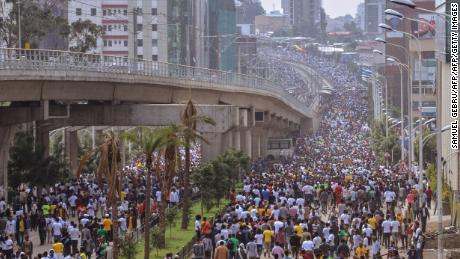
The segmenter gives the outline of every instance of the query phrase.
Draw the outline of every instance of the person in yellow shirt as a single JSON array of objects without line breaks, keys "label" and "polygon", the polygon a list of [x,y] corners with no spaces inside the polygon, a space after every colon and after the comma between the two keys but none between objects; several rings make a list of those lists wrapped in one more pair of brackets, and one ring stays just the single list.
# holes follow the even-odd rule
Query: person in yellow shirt
[{"label": "person in yellow shirt", "polygon": [[302,238],[303,232],[303,227],[298,224],[297,223],[294,227],[294,231],[295,229],[296,235],[300,238]]},{"label": "person in yellow shirt", "polygon": [[269,256],[271,252],[272,238],[273,240],[274,231],[268,229],[264,231],[263,232],[264,251],[264,256],[267,257],[267,253]]},{"label": "person in yellow shirt", "polygon": [[102,221],[103,229],[108,232],[108,236],[109,240],[112,240],[112,225],[113,223],[108,214],[106,214],[104,219]]},{"label": "person in yellow shirt", "polygon": [[355,253],[358,258],[367,258],[368,254],[368,250],[367,248],[363,246],[363,243],[360,243],[360,244],[356,249]]},{"label": "person in yellow shirt", "polygon": [[265,209],[261,206],[259,206],[258,210],[257,208],[257,213],[259,217],[262,217],[264,215]]},{"label": "person in yellow shirt", "polygon": [[111,231],[112,227],[112,220],[110,219],[108,214],[106,214],[105,217],[102,222],[103,226],[103,229],[107,231]]},{"label": "person in yellow shirt", "polygon": [[371,227],[371,230],[372,228],[374,235],[377,227],[377,221],[375,217],[373,217],[375,216],[371,217],[368,219],[368,223]]},{"label": "person in yellow shirt", "polygon": [[269,207],[268,206],[265,208],[264,215],[265,217],[270,218],[271,214],[271,211]]},{"label": "person in yellow shirt", "polygon": [[50,250],[50,254],[51,254],[51,250],[52,250],[53,250],[57,257],[58,258],[62,258],[63,254],[63,251],[64,247],[63,243],[62,243],[58,241],[59,242],[57,242],[52,245],[52,249]]}]

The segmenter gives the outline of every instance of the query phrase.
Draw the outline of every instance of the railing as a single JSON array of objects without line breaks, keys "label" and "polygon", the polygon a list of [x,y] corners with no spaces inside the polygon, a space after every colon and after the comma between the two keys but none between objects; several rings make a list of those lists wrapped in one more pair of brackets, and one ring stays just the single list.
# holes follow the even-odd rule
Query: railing
[{"label": "railing", "polygon": [[274,94],[296,110],[306,115],[310,113],[310,104],[300,102],[296,97],[291,95],[275,82],[253,76],[203,68],[193,67],[175,64],[122,57],[64,51],[48,50],[26,49],[0,48],[0,70],[37,70],[70,71],[99,72],[107,73],[137,75],[174,79],[180,79],[190,81],[198,81],[210,83],[217,88],[229,89],[233,86],[262,90]]}]

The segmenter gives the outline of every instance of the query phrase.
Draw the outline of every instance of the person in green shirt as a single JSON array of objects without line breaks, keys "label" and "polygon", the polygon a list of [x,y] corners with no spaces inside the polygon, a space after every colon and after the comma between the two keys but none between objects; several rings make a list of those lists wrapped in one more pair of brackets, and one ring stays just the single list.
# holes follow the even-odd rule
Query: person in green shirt
[{"label": "person in green shirt", "polygon": [[237,253],[239,245],[239,241],[235,236],[233,233],[228,240],[228,242],[227,243],[230,255],[230,258],[236,258]]},{"label": "person in green shirt", "polygon": [[342,227],[338,234],[339,238],[339,240],[343,240],[347,241],[348,239],[348,233],[346,229]]},{"label": "person in green shirt", "polygon": [[49,215],[51,208],[49,204],[45,203],[46,204],[43,204],[41,208],[43,212],[43,214],[45,217]]}]

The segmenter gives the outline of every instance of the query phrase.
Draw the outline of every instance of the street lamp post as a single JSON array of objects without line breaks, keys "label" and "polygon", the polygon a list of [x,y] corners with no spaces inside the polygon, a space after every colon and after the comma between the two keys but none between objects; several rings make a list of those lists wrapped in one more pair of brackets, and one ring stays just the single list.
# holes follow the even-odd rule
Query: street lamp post
[{"label": "street lamp post", "polygon": [[[403,74],[402,70],[404,66],[399,60],[392,58],[387,58],[386,60],[397,63],[399,68],[400,74],[400,100],[401,112],[400,116],[401,126],[401,159],[403,162],[405,157],[404,150],[404,124],[404,97],[403,78]],[[408,74],[410,73],[408,70]]]},{"label": "street lamp post", "polygon": [[[403,31],[399,31],[394,29],[390,26],[384,23],[380,23],[379,27],[389,31],[392,31],[399,32],[410,37],[416,41],[418,46],[418,59],[419,61],[418,66],[419,76],[421,76],[421,44],[419,39],[410,33],[405,32]],[[412,138],[412,134],[410,134],[409,137],[409,142],[410,150],[409,154],[410,160],[409,158],[410,163],[409,164],[410,168],[412,168],[411,164],[412,164],[414,156],[414,142]],[[412,122],[413,118],[412,111],[412,83],[409,85],[410,93],[409,97],[410,101],[408,107],[410,121]],[[419,77],[419,96],[420,94],[419,103],[419,109],[421,113],[421,81]],[[409,132],[412,132],[412,128],[411,126]],[[419,178],[419,184],[421,183]],[[408,63],[410,63],[409,60]]]},{"label": "street lamp post", "polygon": [[[442,167],[441,163],[442,149],[442,134],[441,130],[438,130],[437,135],[437,160],[436,158],[437,165],[436,169],[437,173],[437,202],[440,209],[440,213],[438,213],[438,231],[441,233],[443,229],[442,216],[442,172],[441,174]],[[412,0],[390,0],[391,2],[411,8],[435,14],[447,21],[446,17],[451,18],[451,15],[446,13],[442,13],[418,7],[416,5]],[[439,128],[442,121],[442,107],[441,103],[442,99],[442,84],[437,79],[436,91],[437,95],[436,110],[436,122]],[[438,235],[437,246],[437,259],[443,259],[443,251],[442,234]]]}]

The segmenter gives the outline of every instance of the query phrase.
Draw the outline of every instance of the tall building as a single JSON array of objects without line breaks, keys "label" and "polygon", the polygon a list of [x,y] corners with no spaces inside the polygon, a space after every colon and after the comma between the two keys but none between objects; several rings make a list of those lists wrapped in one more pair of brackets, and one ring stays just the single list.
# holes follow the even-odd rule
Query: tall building
[{"label": "tall building", "polygon": [[384,16],[385,0],[365,0],[364,5],[364,29],[365,35],[367,35],[369,39],[375,38],[378,35],[382,34],[383,30],[377,26],[382,23]]},{"label": "tall building", "polygon": [[[451,27],[438,18],[436,25],[436,29],[437,35],[436,40],[437,58],[437,69],[436,84],[441,87],[441,105],[437,105],[441,110],[435,112],[439,112],[441,116],[441,127],[449,125],[453,122],[451,115],[451,88],[453,85],[451,74],[452,65],[450,52],[453,52],[451,48]],[[452,133],[450,129],[442,133],[442,156],[441,156],[443,176],[446,182],[452,190],[452,202],[451,206],[452,210],[451,215],[452,225],[460,226],[460,153],[451,147]],[[451,14],[451,4],[456,0],[437,0],[435,8],[436,12]],[[457,138],[459,137],[457,132]]]},{"label": "tall building", "polygon": [[[391,16],[386,17],[385,22],[396,30],[411,33],[415,37],[410,37],[399,32],[386,32],[385,38],[387,42],[385,51],[387,55],[396,56],[403,64],[408,64],[412,72],[411,76],[412,82],[411,88],[412,96],[412,103],[408,103],[407,72],[403,72],[404,104],[404,108],[405,114],[410,108],[415,121],[422,116],[425,118],[430,118],[435,116],[433,110],[436,106],[436,97],[434,94],[434,88],[436,68],[435,47],[435,15],[389,3],[387,3],[387,8],[394,9],[404,14],[404,16],[413,19],[422,20],[423,22],[417,23],[406,19],[402,20]],[[389,87],[388,92],[390,105],[396,107],[400,107],[401,86],[400,85],[400,74],[399,69],[395,64],[387,63],[386,72]],[[419,7],[431,10],[434,10],[434,0],[417,0],[416,3]],[[419,60],[419,46],[421,53],[421,60]],[[421,109],[419,109],[419,102],[421,102]],[[428,24],[432,24],[432,26],[425,26]]]},{"label": "tall building", "polygon": [[289,17],[289,22],[293,27],[294,33],[306,36],[314,36],[320,29],[322,0],[282,0],[282,5],[283,13]]},{"label": "tall building", "polygon": [[365,5],[364,3],[360,3],[357,8],[357,10],[355,18],[355,22],[360,30],[363,31],[365,31]]},{"label": "tall building", "polygon": [[228,71],[234,71],[237,69],[236,58],[236,48],[235,43],[238,37],[236,33],[236,12],[234,0],[213,0],[209,2],[209,25],[210,55],[210,68]]},{"label": "tall building", "polygon": [[68,19],[70,23],[80,20],[90,20],[94,23],[103,27],[105,32],[101,39],[98,40],[97,46],[92,52],[110,55],[118,55],[132,58],[136,57],[156,61],[167,61],[167,52],[161,49],[168,45],[160,41],[166,41],[166,35],[161,33],[167,30],[162,27],[167,26],[166,22],[162,22],[166,13],[166,7],[161,0],[136,1],[124,0],[80,0],[78,1],[69,1],[68,8]]}]

